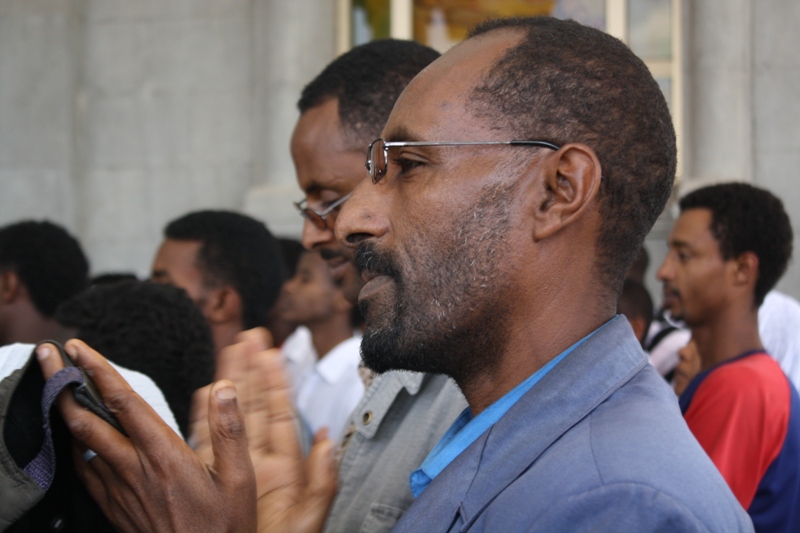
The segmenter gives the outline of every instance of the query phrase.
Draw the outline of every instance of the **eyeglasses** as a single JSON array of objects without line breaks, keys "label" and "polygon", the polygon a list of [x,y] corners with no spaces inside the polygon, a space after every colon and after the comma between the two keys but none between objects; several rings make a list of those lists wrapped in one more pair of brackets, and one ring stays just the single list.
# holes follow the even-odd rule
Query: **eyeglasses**
[{"label": "eyeglasses", "polygon": [[389,148],[411,146],[470,146],[493,145],[518,146],[531,146],[548,148],[554,150],[559,150],[560,147],[547,141],[529,140],[494,141],[431,142],[425,141],[388,142],[381,138],[372,142],[369,146],[367,154],[366,165],[367,170],[372,182],[376,184],[385,176],[387,171],[388,153]]},{"label": "eyeglasses", "polygon": [[303,217],[307,219],[317,228],[321,230],[328,229],[328,223],[325,218],[325,217],[338,208],[349,198],[352,193],[350,193],[337,200],[322,212],[318,212],[306,206],[308,200],[304,199],[299,202],[293,202],[299,213]]}]

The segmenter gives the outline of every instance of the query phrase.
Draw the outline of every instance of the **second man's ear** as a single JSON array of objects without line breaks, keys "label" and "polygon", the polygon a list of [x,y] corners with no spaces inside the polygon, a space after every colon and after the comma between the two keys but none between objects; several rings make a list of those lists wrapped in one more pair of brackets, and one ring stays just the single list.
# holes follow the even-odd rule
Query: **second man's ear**
[{"label": "second man's ear", "polygon": [[24,288],[16,272],[12,270],[5,270],[0,273],[0,300],[4,303],[10,303],[16,300],[20,295]]},{"label": "second man's ear", "polygon": [[242,316],[242,299],[238,292],[233,287],[227,286],[223,286],[210,291],[205,304],[205,314],[208,321],[216,324],[229,322],[235,320],[241,320]]},{"label": "second man's ear", "polygon": [[534,240],[540,240],[546,238],[573,222],[592,203],[599,189],[602,174],[599,160],[593,150],[584,144],[572,143],[566,145],[543,162],[545,173],[534,214],[537,223],[534,232]]},{"label": "second man's ear", "polygon": [[734,276],[734,282],[738,285],[752,285],[754,286],[757,281],[759,272],[759,260],[757,255],[752,252],[745,252],[734,259],[734,265],[735,269]]}]

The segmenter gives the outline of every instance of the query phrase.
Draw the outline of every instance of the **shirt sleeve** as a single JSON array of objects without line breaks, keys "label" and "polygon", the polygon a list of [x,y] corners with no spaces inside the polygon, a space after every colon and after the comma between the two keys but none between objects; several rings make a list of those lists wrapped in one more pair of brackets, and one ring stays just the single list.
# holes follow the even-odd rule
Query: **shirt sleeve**
[{"label": "shirt sleeve", "polygon": [[788,427],[790,400],[790,390],[784,375],[769,368],[759,368],[758,361],[751,361],[747,364],[735,363],[723,365],[709,374],[697,390],[684,417],[691,431],[723,476],[739,502],[745,509],[749,508],[760,482],[769,466],[781,450]]}]

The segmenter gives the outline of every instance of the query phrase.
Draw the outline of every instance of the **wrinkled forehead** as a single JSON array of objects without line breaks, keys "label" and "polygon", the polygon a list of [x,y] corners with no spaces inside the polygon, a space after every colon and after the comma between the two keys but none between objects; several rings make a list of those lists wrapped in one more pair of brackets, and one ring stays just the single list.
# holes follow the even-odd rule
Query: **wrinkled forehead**
[{"label": "wrinkled forehead", "polygon": [[[470,101],[473,90],[497,61],[503,57],[510,47],[517,45],[522,37],[521,31],[503,29],[486,33],[478,37],[464,41],[440,57],[414,78],[398,99],[383,131],[383,137],[388,140],[476,140],[475,135],[486,127],[472,115]],[[416,132],[425,138],[407,139],[409,132]]]}]

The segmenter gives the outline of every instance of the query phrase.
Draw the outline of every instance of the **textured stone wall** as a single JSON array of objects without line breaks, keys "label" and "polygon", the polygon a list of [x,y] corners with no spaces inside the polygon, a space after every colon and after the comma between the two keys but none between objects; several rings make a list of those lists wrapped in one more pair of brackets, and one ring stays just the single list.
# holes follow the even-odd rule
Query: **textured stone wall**
[{"label": "textured stone wall", "polygon": [[280,208],[264,209],[257,202],[247,210],[265,220],[279,234],[299,234],[300,223],[288,200],[299,198],[287,144],[296,117],[295,104],[301,87],[334,56],[333,2],[306,0],[45,0],[0,0],[0,224],[26,217],[47,217],[63,223],[78,235],[90,256],[94,272],[129,269],[145,275],[166,222],[188,211],[203,208],[244,209],[250,189],[259,191]]}]

